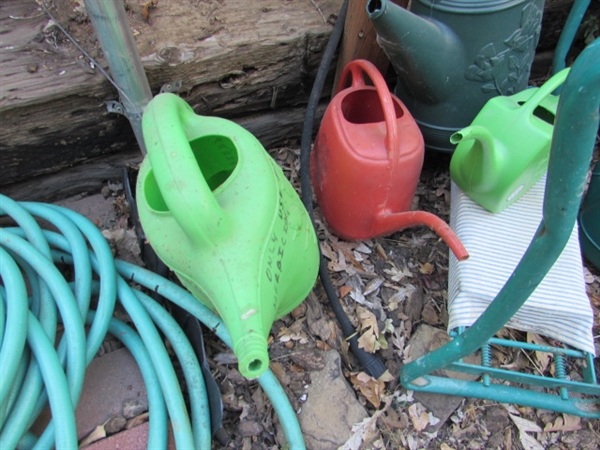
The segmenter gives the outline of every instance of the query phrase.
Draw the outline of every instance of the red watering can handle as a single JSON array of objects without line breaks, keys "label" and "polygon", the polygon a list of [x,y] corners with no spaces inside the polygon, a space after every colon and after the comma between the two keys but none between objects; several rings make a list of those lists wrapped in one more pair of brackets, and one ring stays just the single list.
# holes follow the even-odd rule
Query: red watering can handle
[{"label": "red watering can handle", "polygon": [[357,88],[366,87],[364,74],[367,74],[376,88],[383,112],[386,125],[386,134],[385,143],[388,153],[388,157],[392,157],[399,148],[398,133],[396,122],[396,116],[394,104],[392,97],[386,83],[378,69],[369,61],[361,59],[357,59],[352,61],[345,66],[340,77],[340,80],[336,94],[346,88],[349,81],[351,81],[351,88]]}]

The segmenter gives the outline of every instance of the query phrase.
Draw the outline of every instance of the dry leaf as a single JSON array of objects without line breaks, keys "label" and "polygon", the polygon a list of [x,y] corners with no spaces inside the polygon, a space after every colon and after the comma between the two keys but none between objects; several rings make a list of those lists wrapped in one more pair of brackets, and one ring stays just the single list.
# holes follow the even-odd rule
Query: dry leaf
[{"label": "dry leaf", "polygon": [[424,274],[429,275],[433,273],[435,268],[430,262],[427,262],[427,263],[420,265],[420,270],[419,268],[420,273]]},{"label": "dry leaf", "polygon": [[425,410],[423,406],[419,403],[413,403],[408,409],[409,416],[416,431],[419,432],[425,429],[429,424],[429,414]]},{"label": "dry leaf", "polygon": [[511,414],[508,415],[520,431],[527,432],[534,432],[539,433],[543,431],[540,426],[533,422],[518,416]]},{"label": "dry leaf", "polygon": [[344,285],[339,288],[339,294],[340,298],[343,298],[349,293],[353,290],[353,288],[352,286]]},{"label": "dry leaf", "polygon": [[130,429],[142,424],[143,423],[147,422],[149,419],[149,412],[146,412],[142,414],[132,418],[128,420],[126,424],[125,429]]},{"label": "dry leaf", "polygon": [[361,422],[352,426],[352,434],[346,443],[338,448],[338,450],[360,450],[363,442],[369,442],[374,439],[377,434],[377,421],[384,410],[374,412],[373,417],[367,417]]},{"label": "dry leaf", "polygon": [[584,279],[586,284],[590,284],[594,283],[595,280],[595,276],[591,273],[587,267],[584,267]]},{"label": "dry leaf", "polygon": [[371,254],[372,252],[372,251],[364,242],[360,242],[354,250],[364,254]]},{"label": "dry leaf", "polygon": [[292,341],[297,341],[301,344],[305,344],[308,342],[308,338],[307,334],[303,331],[303,323],[306,319],[306,317],[302,317],[294,322],[290,327],[282,327],[277,336],[280,342],[286,343]]},{"label": "dry leaf", "polygon": [[543,430],[535,423],[518,416],[512,414],[508,414],[510,418],[517,427],[519,431],[519,439],[522,445],[525,450],[544,450],[544,447],[537,440],[526,432],[534,432],[539,433]]},{"label": "dry leaf", "polygon": [[360,323],[360,329],[361,335],[358,339],[358,343],[359,347],[370,353],[374,353],[381,348],[387,349],[387,342],[382,333],[380,333],[376,318],[374,314],[364,307],[358,306],[357,309],[357,317]]},{"label": "dry leaf", "polygon": [[407,269],[405,269],[401,270],[394,266],[393,265],[391,269],[384,269],[384,273],[385,273],[391,276],[392,281],[399,282],[403,279],[407,277],[412,277],[412,273]]},{"label": "dry leaf", "polygon": [[150,10],[156,8],[157,4],[158,4],[158,0],[151,0],[141,5],[141,14],[143,18],[147,23],[151,24],[150,15]]},{"label": "dry leaf", "polygon": [[89,445],[97,441],[106,437],[106,433],[104,425],[99,425],[87,436],[79,443],[79,448],[84,447]]},{"label": "dry leaf", "polygon": [[381,417],[386,426],[393,430],[394,429],[406,429],[408,426],[408,417],[405,412],[398,415],[397,411],[393,408],[389,408],[386,412],[386,414]]},{"label": "dry leaf", "polygon": [[388,259],[387,255],[381,244],[377,244],[376,248],[376,252],[379,257],[387,261]]},{"label": "dry leaf", "polygon": [[378,381],[387,382],[394,381],[395,379],[395,377],[388,371],[390,370],[386,370],[378,379]]},{"label": "dry leaf", "polygon": [[332,261],[337,261],[337,255],[336,253],[328,243],[324,241],[322,241],[318,244],[320,244],[321,253],[328,259]]},{"label": "dry leaf", "polygon": [[530,435],[524,432],[519,432],[519,439],[524,450],[545,450],[545,447],[541,444],[534,438]]},{"label": "dry leaf", "polygon": [[389,311],[393,311],[397,309],[400,303],[402,303],[405,299],[409,298],[412,293],[417,290],[415,286],[410,284],[408,284],[402,287],[397,288],[397,292],[391,297],[388,299],[388,303],[387,307]]},{"label": "dry leaf", "polygon": [[[543,373],[545,372],[549,365],[551,361],[551,356],[549,353],[540,351],[535,351],[535,355],[536,359],[539,364],[538,369]],[[531,332],[527,332],[527,342],[542,346],[548,346],[549,344],[539,335],[535,333]]]},{"label": "dry leaf", "polygon": [[576,431],[581,429],[581,417],[577,416],[565,414],[562,416],[558,416],[553,424],[549,423],[544,427],[544,432],[571,431]]},{"label": "dry leaf", "polygon": [[385,386],[384,381],[375,379],[364,372],[350,374],[351,383],[352,381],[354,388],[359,390],[359,391],[375,408],[379,408],[381,404],[381,400],[385,390]]},{"label": "dry leaf", "polygon": [[357,317],[359,321],[361,331],[369,328],[373,328],[375,333],[379,335],[379,331],[376,318],[372,312],[365,308],[361,306],[357,306],[356,311]]},{"label": "dry leaf", "polygon": [[440,450],[456,450],[445,443],[442,443],[440,447]]},{"label": "dry leaf", "polygon": [[363,295],[366,296],[376,291],[383,284],[384,280],[382,277],[376,277],[368,283],[364,290]]},{"label": "dry leaf", "polygon": [[370,328],[363,333],[358,339],[358,346],[364,350],[369,353],[374,353],[381,348],[378,338],[375,334],[372,328]]}]

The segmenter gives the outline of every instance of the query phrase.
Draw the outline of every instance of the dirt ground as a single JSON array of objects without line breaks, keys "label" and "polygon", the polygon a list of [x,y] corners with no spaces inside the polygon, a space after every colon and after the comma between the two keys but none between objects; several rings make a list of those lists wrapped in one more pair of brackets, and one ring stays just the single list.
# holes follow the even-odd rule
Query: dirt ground
[{"label": "dirt ground", "polygon": [[[317,207],[316,213],[321,247],[328,260],[333,282],[338,290],[344,309],[364,338],[373,330],[364,324],[376,323],[379,331],[375,353],[384,361],[390,376],[383,381],[374,379],[360,372],[359,365],[349,350],[322,288],[318,281],[309,298],[288,315],[275,322],[271,334],[269,348],[272,369],[286,391],[296,411],[302,411],[314,374],[324,368],[327,351],[334,349],[341,355],[342,377],[353,387],[355,399],[367,412],[367,417],[350,432],[344,449],[513,449],[591,449],[600,447],[600,424],[596,421],[536,409],[481,400],[442,396],[432,403],[399,385],[398,376],[401,368],[408,358],[408,343],[419,329],[446,334],[448,251],[446,245],[427,228],[410,228],[387,237],[359,242],[344,242],[330,235]],[[220,390],[224,406],[222,440],[213,440],[213,448],[280,449],[283,443],[275,414],[257,383],[243,378],[237,370],[235,355],[208,332],[205,336],[209,365]],[[427,210],[448,221],[450,180],[448,172],[449,154],[427,154],[415,200],[415,208]],[[119,180],[115,180],[102,191],[113,208],[111,220],[96,219],[99,226],[108,230],[107,237],[117,236],[116,230],[130,228],[127,205]],[[294,185],[299,190],[299,151],[296,146],[269,150]],[[521,351],[494,354],[505,364],[533,374],[540,371],[541,359]],[[600,272],[588,264],[585,274],[588,292],[596,317],[594,336],[600,335]],[[140,259],[133,247],[120,244],[114,246],[118,257]],[[532,338],[524,333],[506,329],[500,335],[523,339]],[[119,347],[108,339],[103,351],[111,351]],[[578,377],[576,367],[569,367],[569,376]]]}]

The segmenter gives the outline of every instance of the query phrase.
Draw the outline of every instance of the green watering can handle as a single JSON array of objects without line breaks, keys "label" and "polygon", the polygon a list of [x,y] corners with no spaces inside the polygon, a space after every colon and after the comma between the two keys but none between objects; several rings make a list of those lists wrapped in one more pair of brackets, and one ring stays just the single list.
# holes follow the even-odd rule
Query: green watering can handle
[{"label": "green watering can handle", "polygon": [[345,66],[341,74],[336,94],[345,89],[349,80],[352,84],[351,88],[358,88],[365,87],[364,74],[367,74],[375,86],[381,105],[386,125],[386,133],[385,144],[390,159],[399,151],[399,141],[394,103],[386,83],[379,71],[374,64],[367,60],[358,59],[350,62]]},{"label": "green watering can handle", "polygon": [[537,90],[527,101],[525,101],[521,107],[521,114],[527,115],[531,115],[544,99],[564,83],[571,68],[566,68],[555,74],[540,87]]},{"label": "green watering can handle", "polygon": [[194,125],[198,123],[199,118],[184,100],[172,93],[164,93],[156,96],[147,106],[142,119],[142,128],[149,159],[157,183],[168,209],[187,236],[196,244],[213,244],[216,238],[223,235],[229,229],[227,217],[205,180],[189,143],[188,133]]}]

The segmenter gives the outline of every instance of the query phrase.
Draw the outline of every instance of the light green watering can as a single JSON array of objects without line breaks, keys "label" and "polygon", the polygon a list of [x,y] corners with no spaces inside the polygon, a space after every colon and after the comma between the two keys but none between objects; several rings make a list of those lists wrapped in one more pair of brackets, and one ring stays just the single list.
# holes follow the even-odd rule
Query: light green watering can
[{"label": "light green watering can", "polygon": [[547,169],[555,116],[559,98],[551,93],[564,82],[570,69],[564,69],[556,74],[540,87],[527,89],[511,96],[498,96],[488,101],[474,119],[471,125],[453,134],[450,139],[453,144],[458,144],[450,162],[450,174],[453,181],[474,201],[494,213],[498,213],[519,199],[543,174]]},{"label": "light green watering can", "polygon": [[311,221],[299,197],[280,169],[253,135],[233,122],[221,118],[197,116],[186,102],[174,94],[165,93],[156,96],[147,106],[141,123],[148,154],[141,166],[137,186],[137,202],[140,219],[147,237],[157,254],[177,275],[180,280],[198,300],[219,313],[230,333],[240,372],[248,378],[257,378],[268,368],[267,338],[274,320],[288,313],[306,297],[314,285],[319,265],[318,243]]}]

